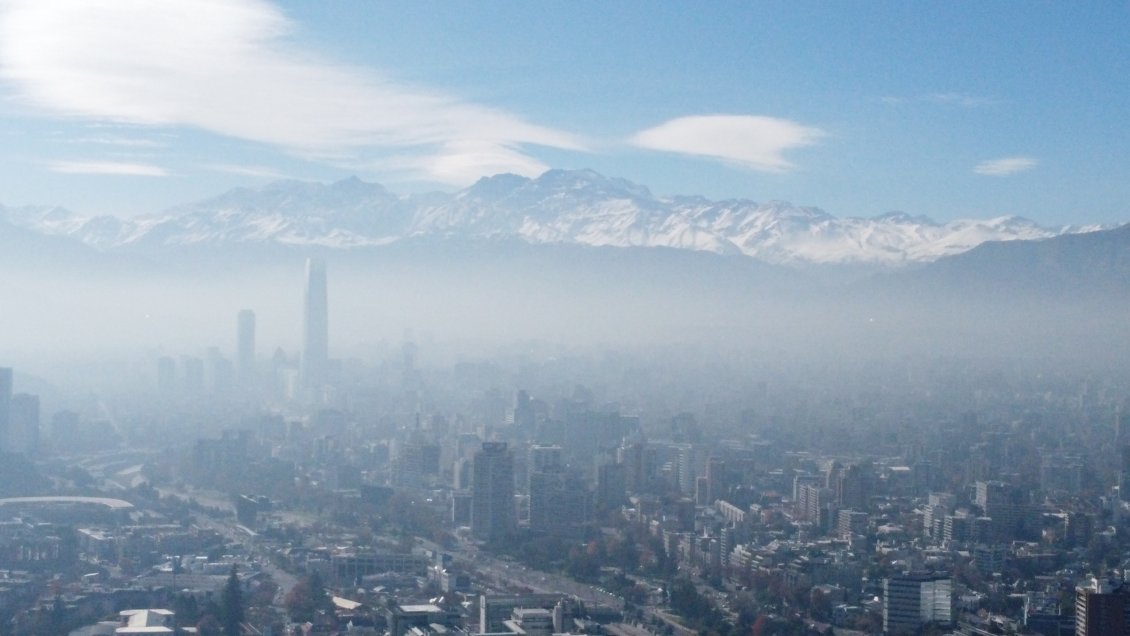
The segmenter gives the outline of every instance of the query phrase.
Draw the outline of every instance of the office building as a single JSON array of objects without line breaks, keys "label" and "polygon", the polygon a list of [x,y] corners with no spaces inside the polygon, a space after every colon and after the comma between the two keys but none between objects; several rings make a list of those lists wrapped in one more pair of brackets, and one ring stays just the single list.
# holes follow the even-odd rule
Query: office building
[{"label": "office building", "polygon": [[393,441],[391,448],[391,465],[390,476],[393,485],[408,487],[421,487],[427,478],[439,474],[440,446],[428,439],[418,430]]},{"label": "office building", "polygon": [[631,442],[626,440],[617,450],[617,462],[625,466],[625,487],[628,492],[639,492],[644,489],[648,479],[648,475],[646,459],[647,455],[645,444],[640,441]]},{"label": "office building", "polygon": [[555,445],[533,445],[529,450],[527,467],[529,474],[559,469],[563,466],[563,450],[561,446]]},{"label": "office building", "polygon": [[703,448],[690,444],[684,444],[679,447],[677,458],[677,482],[680,489],[685,495],[694,495],[697,483],[697,477],[704,473],[706,456]]},{"label": "office building", "polygon": [[933,573],[909,573],[884,579],[883,625],[885,634],[914,634],[920,628],[931,623],[946,625],[952,622],[952,583],[949,575]]},{"label": "office building", "polygon": [[471,522],[472,496],[470,493],[457,491],[452,494],[452,511],[451,520],[455,525],[462,526],[468,526]]},{"label": "office building", "polygon": [[592,513],[592,496],[579,476],[561,467],[553,467],[540,471],[531,473],[529,477],[529,526],[532,531],[560,536],[581,536],[585,525],[591,521]]},{"label": "office building", "polygon": [[1130,623],[1127,619],[1127,613],[1130,609],[1130,590],[1125,582],[1118,580],[1102,580],[1092,577],[1087,583],[1076,587],[1075,612],[1075,636],[1119,636],[1130,634]]},{"label": "office building", "polygon": [[853,464],[844,468],[836,477],[836,481],[828,486],[836,492],[836,501],[840,506],[857,510],[867,510],[869,495],[870,472],[869,468],[858,464]]},{"label": "office building", "polygon": [[863,535],[868,532],[869,516],[865,513],[849,509],[838,510],[837,518],[836,533],[842,538],[848,539],[855,535]]},{"label": "office building", "polygon": [[245,386],[253,384],[255,379],[256,333],[256,317],[253,311],[245,309],[238,312],[237,327],[237,342],[236,369],[239,380]]},{"label": "office building", "polygon": [[817,484],[802,484],[799,489],[796,508],[799,518],[812,523],[817,530],[824,531],[830,529],[835,518],[836,506],[834,499],[834,492]]},{"label": "office building", "polygon": [[306,280],[304,300],[303,333],[303,347],[301,361],[301,379],[304,387],[316,387],[325,383],[328,360],[328,311],[326,267],[324,260],[317,258],[308,258],[306,265]]},{"label": "office building", "polygon": [[626,502],[627,480],[627,473],[626,466],[620,462],[600,465],[597,472],[597,487],[595,497],[596,507],[605,510],[614,509]]},{"label": "office building", "polygon": [[472,534],[477,538],[489,541],[497,540],[513,534],[516,524],[516,514],[514,500],[514,462],[512,453],[504,442],[483,442],[480,450],[474,454],[472,469],[472,499],[471,522]]},{"label": "office building", "polygon": [[724,498],[727,494],[728,486],[725,461],[719,457],[708,457],[705,470],[706,490],[703,505],[712,505],[716,500]]},{"label": "office building", "polygon": [[577,609],[566,595],[558,593],[536,593],[515,595],[495,594],[482,594],[479,599],[479,633],[494,634],[507,632],[506,621],[512,619],[515,609],[541,609],[553,611],[553,631],[557,633],[569,633],[572,626],[572,618],[578,614]]},{"label": "office building", "polygon": [[388,636],[403,636],[407,634],[447,634],[456,623],[457,616],[434,604],[401,604],[391,601],[385,609]]},{"label": "office building", "polygon": [[985,516],[991,518],[995,540],[1005,542],[1015,539],[1021,534],[1026,511],[1025,494],[1019,489],[1008,483],[1000,481],[978,481],[975,485],[975,504],[981,508]]}]

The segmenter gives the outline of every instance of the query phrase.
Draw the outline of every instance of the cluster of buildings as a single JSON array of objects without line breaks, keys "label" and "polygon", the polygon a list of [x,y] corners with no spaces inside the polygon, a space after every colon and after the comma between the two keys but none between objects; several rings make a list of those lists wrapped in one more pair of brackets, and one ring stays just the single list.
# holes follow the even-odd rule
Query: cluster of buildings
[{"label": "cluster of buildings", "polygon": [[[466,551],[500,551],[533,542],[600,553],[602,544],[633,543],[638,554],[591,570],[594,585],[617,577],[650,588],[645,604],[664,605],[663,588],[675,577],[690,577],[734,625],[740,618],[730,601],[752,597],[761,615],[800,617],[814,626],[896,634],[930,630],[960,633],[1123,634],[1130,590],[1117,572],[1130,569],[1130,427],[1116,388],[1053,377],[971,377],[967,370],[911,365],[895,379],[862,375],[851,388],[823,386],[806,375],[787,389],[742,379],[732,396],[719,389],[728,371],[679,397],[659,372],[605,360],[576,367],[460,360],[431,374],[418,368],[419,349],[409,341],[378,365],[330,359],[326,265],[315,258],[307,263],[301,354],[258,357],[255,313],[240,311],[233,359],[213,348],[204,356],[158,359],[155,400],[111,423],[64,411],[51,417],[51,439],[67,440],[69,452],[106,454],[124,442],[155,449],[146,457],[107,461],[105,473],[55,465],[58,489],[121,488],[123,497],[146,497],[145,511],[52,502],[50,510],[0,506],[0,610],[34,606],[44,614],[44,574],[91,565],[99,576],[70,582],[51,597],[88,619],[125,606],[155,610],[104,622],[116,632],[136,621],[179,624],[171,604],[183,589],[206,600],[218,593],[232,564],[238,566],[249,591],[269,577],[267,563],[297,577],[316,573],[330,587],[333,604],[313,623],[393,635],[596,633],[615,619],[565,593],[535,593],[481,571]],[[0,450],[35,458],[39,431],[38,398],[12,392],[12,371],[0,368]],[[445,544],[435,549],[403,544],[406,534]],[[574,381],[608,366],[591,389]],[[140,472],[120,477],[131,464],[144,464],[144,492]],[[27,625],[43,618],[24,611]]]},{"label": "cluster of buildings", "polygon": [[156,383],[160,396],[193,399],[209,398],[237,399],[265,395],[277,398],[314,400],[330,380],[332,367],[329,355],[329,321],[326,265],[323,259],[313,258],[307,260],[303,312],[302,354],[289,358],[281,349],[277,350],[266,367],[257,358],[256,333],[256,313],[249,309],[241,310],[237,316],[234,361],[225,356],[218,347],[210,347],[204,355],[161,356],[157,361]]},{"label": "cluster of buildings", "polygon": [[[614,405],[598,406],[582,391],[551,405],[519,391],[496,425],[484,426],[468,418],[412,414],[396,424],[365,422],[344,411],[320,411],[303,423],[261,419],[249,430],[199,442],[193,458],[199,475],[239,475],[257,483],[271,483],[254,475],[270,470],[294,484],[316,484],[327,492],[326,501],[376,501],[400,492],[446,517],[449,530],[489,545],[546,536],[586,542],[614,517],[656,539],[678,571],[702,578],[720,577],[736,590],[766,588],[781,596],[817,598],[830,606],[819,617],[843,628],[885,624],[892,634],[932,624],[972,629],[988,607],[1019,630],[1032,625],[1073,626],[1077,618],[1068,606],[1048,601],[1072,593],[1080,580],[1120,564],[1123,506],[1118,461],[1083,463],[1077,450],[1039,446],[1041,427],[1015,423],[983,427],[969,417],[938,428],[950,450],[928,451],[929,444],[911,442],[876,446],[874,455],[846,446],[836,453],[804,449],[765,432],[709,441],[692,415],[678,415],[649,432],[636,417],[622,415]],[[334,580],[377,572],[380,555],[354,551],[322,556]]]}]

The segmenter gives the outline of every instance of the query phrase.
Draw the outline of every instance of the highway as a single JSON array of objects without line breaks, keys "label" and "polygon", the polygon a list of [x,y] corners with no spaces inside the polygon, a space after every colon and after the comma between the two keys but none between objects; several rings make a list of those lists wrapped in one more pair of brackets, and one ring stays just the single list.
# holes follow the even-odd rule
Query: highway
[{"label": "highway", "polygon": [[[572,595],[588,603],[612,607],[620,611],[624,611],[624,600],[619,596],[603,590],[596,586],[582,583],[560,574],[535,570],[513,561],[497,558],[481,551],[472,545],[462,544],[459,549],[445,549],[433,543],[421,539],[420,543],[430,549],[450,552],[454,559],[487,580],[495,582],[502,589],[513,590],[527,588],[537,593],[562,593]],[[697,636],[697,631],[682,626],[674,616],[658,608],[650,606],[638,606],[646,620],[658,620],[670,625],[678,636]],[[611,631],[618,636],[655,636],[643,626],[627,623],[616,623]]]}]

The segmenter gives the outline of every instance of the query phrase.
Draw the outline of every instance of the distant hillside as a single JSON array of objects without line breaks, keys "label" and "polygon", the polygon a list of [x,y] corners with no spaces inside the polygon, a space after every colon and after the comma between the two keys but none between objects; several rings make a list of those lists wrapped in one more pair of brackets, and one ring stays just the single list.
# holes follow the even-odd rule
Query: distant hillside
[{"label": "distant hillside", "polygon": [[1130,224],[1114,229],[1030,241],[986,242],[965,253],[941,259],[916,271],[889,277],[900,286],[912,285],[922,290],[957,291],[973,294],[1033,295],[1050,294],[1049,300],[1054,301],[1057,295],[1076,296],[1083,295],[1130,294]]}]

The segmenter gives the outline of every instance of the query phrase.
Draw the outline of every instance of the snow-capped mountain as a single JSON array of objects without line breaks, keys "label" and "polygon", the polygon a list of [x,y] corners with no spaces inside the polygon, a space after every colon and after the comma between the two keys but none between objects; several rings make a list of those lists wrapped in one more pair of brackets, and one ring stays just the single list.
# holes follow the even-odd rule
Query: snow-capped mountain
[{"label": "snow-capped mountain", "polygon": [[379,185],[352,178],[330,184],[283,180],[257,189],[239,188],[210,199],[137,218],[84,217],[60,208],[0,208],[0,221],[48,235],[69,237],[104,251],[196,245],[269,244],[347,248],[382,245],[413,237],[445,237],[467,239],[517,238],[532,244],[572,244],[625,247],[662,247],[744,255],[775,264],[866,264],[889,265],[929,261],[968,250],[984,242],[1035,239],[1096,230],[1100,227],[1043,227],[1022,217],[958,220],[942,224],[896,212],[870,218],[837,218],[819,209],[780,202],[757,203],[749,200],[714,201],[694,196],[658,197],[641,185],[587,171],[552,170],[534,179],[507,174],[486,178],[459,192],[398,196]]}]

